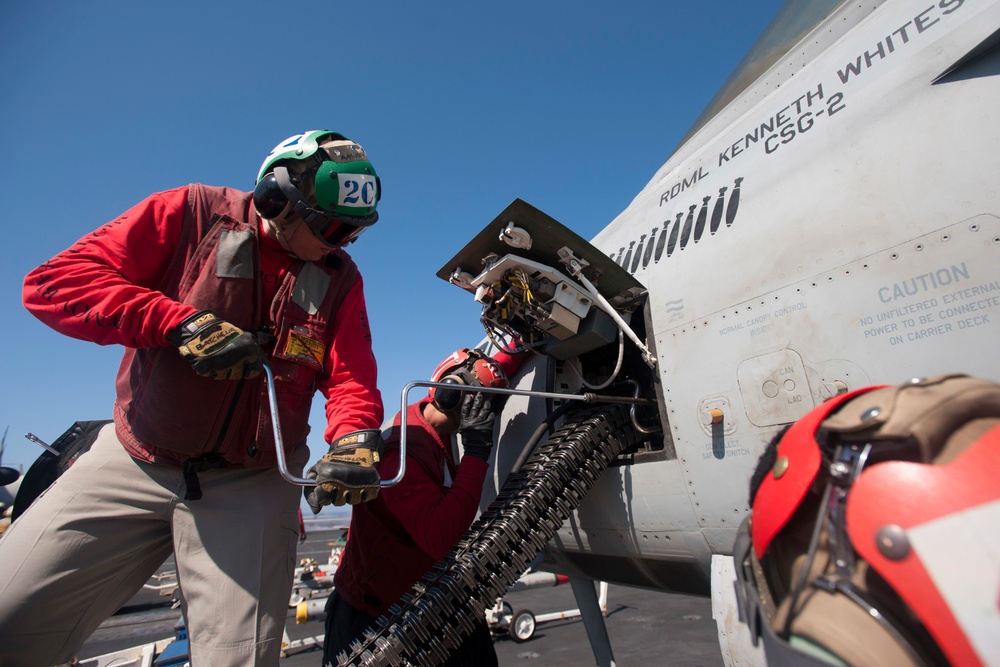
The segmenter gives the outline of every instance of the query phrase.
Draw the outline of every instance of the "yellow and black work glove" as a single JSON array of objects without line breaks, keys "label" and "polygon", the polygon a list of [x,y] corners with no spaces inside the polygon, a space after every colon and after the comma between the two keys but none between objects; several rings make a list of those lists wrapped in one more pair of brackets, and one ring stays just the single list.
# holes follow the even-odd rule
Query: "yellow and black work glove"
[{"label": "yellow and black work glove", "polygon": [[460,415],[459,430],[465,455],[488,461],[494,444],[493,437],[495,420],[506,401],[506,397],[498,394],[479,393],[467,394],[462,403]]},{"label": "yellow and black work glove", "polygon": [[379,462],[383,447],[383,442],[380,431],[376,429],[365,429],[346,434],[335,441],[327,454],[307,471],[306,477],[316,481],[316,486],[304,487],[304,496],[314,514],[318,514],[323,506],[331,504],[338,506],[356,504],[374,499],[380,490],[380,477],[375,466]]},{"label": "yellow and black work glove", "polygon": [[234,380],[254,378],[262,372],[259,346],[253,336],[228,322],[219,318],[210,311],[202,311],[187,318],[167,335],[168,341],[177,347],[182,357],[188,361],[199,375],[215,379]]}]

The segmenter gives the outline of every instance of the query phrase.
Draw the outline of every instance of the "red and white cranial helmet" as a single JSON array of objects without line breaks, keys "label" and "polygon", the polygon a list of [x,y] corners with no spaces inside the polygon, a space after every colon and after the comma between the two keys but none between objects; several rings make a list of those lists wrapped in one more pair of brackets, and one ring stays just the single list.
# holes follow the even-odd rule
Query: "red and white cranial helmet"
[{"label": "red and white cranial helmet", "polygon": [[[474,349],[464,348],[451,354],[438,365],[431,377],[431,382],[441,382],[459,385],[504,388],[508,387],[508,379],[500,364],[480,351]],[[447,413],[456,411],[461,405],[464,392],[445,388],[430,388],[429,397],[438,409]]]},{"label": "red and white cranial helmet", "polygon": [[899,385],[860,389],[823,403],[794,424],[778,441],[774,457],[753,496],[749,530],[743,529],[734,549],[740,581],[751,608],[742,615],[761,631],[769,661],[783,655],[785,664],[816,664],[791,660],[797,646],[810,645],[810,658],[822,655],[833,663],[857,665],[993,664],[1000,643],[1000,565],[997,561],[1000,503],[1000,384],[963,375],[944,375]]}]

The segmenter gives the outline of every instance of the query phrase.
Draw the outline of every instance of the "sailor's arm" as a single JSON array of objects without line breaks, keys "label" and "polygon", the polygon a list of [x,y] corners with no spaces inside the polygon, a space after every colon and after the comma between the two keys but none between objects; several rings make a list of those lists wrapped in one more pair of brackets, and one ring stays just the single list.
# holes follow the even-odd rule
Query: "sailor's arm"
[{"label": "sailor's arm", "polygon": [[188,192],[186,187],[152,195],[109,223],[83,237],[76,243],[29,273],[25,278],[22,296],[25,307],[45,324],[66,335],[104,345],[120,344],[135,348],[167,345],[166,334],[197,310],[193,307],[174,301],[155,289],[174,254],[180,235]]}]

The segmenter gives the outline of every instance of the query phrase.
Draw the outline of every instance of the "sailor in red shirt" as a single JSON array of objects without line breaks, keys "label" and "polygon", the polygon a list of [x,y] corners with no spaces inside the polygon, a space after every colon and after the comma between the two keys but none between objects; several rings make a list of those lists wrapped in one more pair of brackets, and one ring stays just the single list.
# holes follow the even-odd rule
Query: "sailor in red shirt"
[{"label": "sailor in red shirt", "polygon": [[[407,468],[401,483],[383,490],[375,500],[353,509],[349,538],[334,579],[334,591],[327,604],[324,664],[336,666],[338,653],[349,652],[351,642],[364,639],[364,630],[390,609],[437,561],[441,560],[476,518],[493,445],[494,424],[506,397],[499,394],[462,392],[445,388],[432,389],[427,397],[407,407]],[[475,350],[462,349],[445,359],[432,376],[432,381],[478,386],[506,387],[508,374],[514,374],[524,357],[498,352],[492,359]],[[498,664],[488,627],[483,618],[471,636],[455,649],[446,665],[480,667]],[[398,469],[401,416],[397,414],[385,443],[384,476]],[[464,454],[456,466],[450,437],[457,431],[461,436]]]},{"label": "sailor in red shirt", "polygon": [[42,321],[63,334],[104,345],[119,344],[126,348],[116,383],[114,422],[102,430],[91,448],[31,506],[0,541],[0,641],[5,665],[48,665],[70,661],[86,638],[146,582],[171,552],[175,553],[193,661],[203,665],[277,664],[296,552],[298,490],[279,476],[260,357],[266,355],[273,370],[284,444],[290,467],[300,473],[308,458],[309,411],[315,391],[326,397],[328,453],[308,471],[318,484],[305,492],[314,513],[327,504],[361,503],[378,495],[382,408],[360,274],[343,247],[376,222],[381,183],[362,147],[330,131],[312,131],[285,139],[263,161],[253,193],[195,184],[153,195],[28,274],[23,288],[24,305]]}]

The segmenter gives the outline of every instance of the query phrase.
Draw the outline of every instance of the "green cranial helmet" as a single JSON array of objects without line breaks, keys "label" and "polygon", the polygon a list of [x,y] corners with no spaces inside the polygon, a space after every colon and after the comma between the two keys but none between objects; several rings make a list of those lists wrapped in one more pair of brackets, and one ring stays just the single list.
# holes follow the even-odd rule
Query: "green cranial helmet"
[{"label": "green cranial helmet", "polygon": [[264,160],[259,171],[254,196],[255,207],[262,217],[273,220],[303,219],[314,233],[332,245],[343,246],[378,220],[376,208],[381,195],[380,181],[363,148],[340,134],[323,129],[292,136],[275,147]]}]

